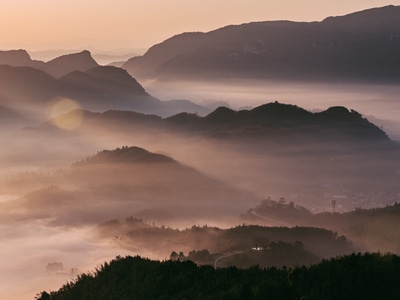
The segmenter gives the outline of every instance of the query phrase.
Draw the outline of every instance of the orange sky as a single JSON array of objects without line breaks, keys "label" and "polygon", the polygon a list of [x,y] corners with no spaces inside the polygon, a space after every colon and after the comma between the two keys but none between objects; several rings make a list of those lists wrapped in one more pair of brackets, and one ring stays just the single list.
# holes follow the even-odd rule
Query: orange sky
[{"label": "orange sky", "polygon": [[0,49],[11,49],[22,48],[30,50],[59,49],[92,49],[107,51],[127,50],[137,48],[146,48],[175,34],[187,31],[207,31],[231,24],[237,24],[254,21],[283,19],[301,21],[309,21],[320,20],[331,15],[341,15],[372,7],[377,7],[391,4],[400,5],[400,1],[364,0],[339,0],[335,1],[321,0],[281,0],[277,1],[255,0],[220,0],[216,1],[204,0],[171,0],[167,1],[159,0],[84,0],[55,1],[51,0],[2,0],[0,14]]}]

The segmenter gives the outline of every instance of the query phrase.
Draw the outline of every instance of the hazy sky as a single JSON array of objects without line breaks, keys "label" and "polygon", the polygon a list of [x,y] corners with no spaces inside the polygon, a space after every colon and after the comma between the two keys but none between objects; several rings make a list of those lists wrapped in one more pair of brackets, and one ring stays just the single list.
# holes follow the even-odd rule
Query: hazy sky
[{"label": "hazy sky", "polygon": [[319,21],[330,15],[341,15],[368,8],[383,6],[390,4],[400,5],[400,1],[364,0],[340,0],[336,1],[320,0],[276,0],[272,1],[260,0],[220,0],[216,1],[206,0],[199,1],[193,0],[118,0],[114,1],[106,0],[58,0],[1,0],[0,23],[0,49],[11,49],[22,48],[30,50],[59,49],[96,49],[105,51],[140,48],[146,48],[175,34],[187,31],[209,31],[230,24],[237,24],[255,21],[282,19],[300,21]]}]

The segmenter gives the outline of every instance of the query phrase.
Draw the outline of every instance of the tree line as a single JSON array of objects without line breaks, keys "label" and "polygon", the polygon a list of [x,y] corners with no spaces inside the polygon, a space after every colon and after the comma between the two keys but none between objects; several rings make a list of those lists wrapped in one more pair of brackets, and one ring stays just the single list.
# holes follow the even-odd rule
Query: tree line
[{"label": "tree line", "polygon": [[37,295],[36,300],[65,300],[94,299],[98,300],[159,299],[192,299],[196,300],[239,299],[301,299],[305,300],[320,299],[400,299],[400,292],[398,288],[400,281],[400,257],[393,254],[367,253],[353,253],[353,254],[330,259],[308,267],[304,266],[275,268],[277,267],[262,268],[255,266],[245,269],[233,267],[215,269],[208,265],[197,265],[190,261],[155,261],[139,257],[118,257],[109,263],[105,263],[92,273],[81,274],[73,281],[67,283],[57,291],[48,292],[44,291]]}]

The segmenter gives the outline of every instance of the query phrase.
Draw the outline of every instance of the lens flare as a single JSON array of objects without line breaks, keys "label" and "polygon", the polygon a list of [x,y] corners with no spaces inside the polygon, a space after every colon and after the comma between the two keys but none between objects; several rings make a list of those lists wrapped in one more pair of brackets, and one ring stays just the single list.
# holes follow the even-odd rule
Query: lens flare
[{"label": "lens flare", "polygon": [[52,120],[53,124],[61,129],[68,130],[72,130],[76,129],[81,125],[83,117],[83,112],[81,109],[79,104],[75,101],[67,98],[63,98],[56,101],[52,106],[50,112],[50,116]]}]

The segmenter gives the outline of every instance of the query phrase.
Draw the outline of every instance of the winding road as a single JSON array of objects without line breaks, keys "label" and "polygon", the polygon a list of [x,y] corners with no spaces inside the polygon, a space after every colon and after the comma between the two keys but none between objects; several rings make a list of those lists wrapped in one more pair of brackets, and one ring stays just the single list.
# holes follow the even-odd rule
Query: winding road
[{"label": "winding road", "polygon": [[263,219],[273,223],[277,223],[275,224],[283,226],[288,226],[288,224],[283,222],[282,222],[269,218],[263,216],[258,214],[254,211],[251,212],[251,213],[256,216]]},{"label": "winding road", "polygon": [[218,257],[214,262],[214,269],[217,269],[217,265],[220,260],[224,258],[240,254],[244,253],[242,252],[237,252],[229,254],[228,254]]}]

